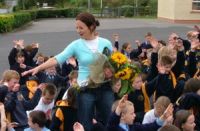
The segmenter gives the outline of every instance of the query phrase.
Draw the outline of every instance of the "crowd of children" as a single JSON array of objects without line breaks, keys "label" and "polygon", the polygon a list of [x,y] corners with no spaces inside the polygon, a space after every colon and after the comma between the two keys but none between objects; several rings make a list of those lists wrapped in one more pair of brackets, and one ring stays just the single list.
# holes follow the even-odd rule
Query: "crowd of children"
[{"label": "crowd of children", "polygon": [[[92,117],[93,121],[87,123],[93,123],[90,130],[97,131],[151,131],[189,131],[200,130],[200,71],[199,67],[200,63],[200,30],[198,26],[194,26],[196,30],[187,32],[187,39],[180,38],[177,34],[173,33],[169,36],[168,42],[161,40],[156,40],[150,31],[145,36],[145,41],[141,44],[137,39],[135,43],[138,48],[132,49],[132,42],[125,42],[120,49],[119,44],[119,35],[114,33],[113,51],[120,51],[128,58],[130,63],[137,65],[142,72],[132,79],[132,91],[121,98],[118,95],[121,85],[121,79],[113,79],[108,83],[112,89],[115,101],[112,106],[112,112],[109,117],[108,122],[103,121],[102,116],[99,111],[93,104],[95,111]],[[61,66],[54,66],[46,69],[33,76],[29,75],[22,75],[24,71],[31,69],[47,61],[50,58],[39,52],[39,44],[35,43],[25,46],[24,40],[14,40],[14,45],[9,54],[8,58],[10,69],[5,71],[2,75],[0,90],[0,103],[1,131],[55,131],[85,131],[84,126],[79,121],[78,112],[81,112],[76,103],[81,99],[77,97],[83,91],[78,88],[77,78],[79,65],[75,57],[71,57]],[[84,89],[92,92],[94,89]],[[100,95],[95,90],[97,98]]]}]

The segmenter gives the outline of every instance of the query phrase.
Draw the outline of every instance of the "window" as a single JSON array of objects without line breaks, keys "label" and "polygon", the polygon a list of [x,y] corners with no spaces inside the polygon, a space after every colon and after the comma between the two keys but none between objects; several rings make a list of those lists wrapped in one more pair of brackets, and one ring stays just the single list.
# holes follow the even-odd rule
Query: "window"
[{"label": "window", "polygon": [[193,0],[192,5],[192,10],[200,10],[200,0]]}]

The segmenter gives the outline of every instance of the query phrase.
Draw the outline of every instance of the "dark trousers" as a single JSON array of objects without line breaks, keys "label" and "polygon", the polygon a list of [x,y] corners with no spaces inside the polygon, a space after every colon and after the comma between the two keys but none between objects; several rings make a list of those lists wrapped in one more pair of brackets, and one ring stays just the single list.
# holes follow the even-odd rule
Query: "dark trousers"
[{"label": "dark trousers", "polygon": [[111,110],[112,104],[114,100],[114,95],[112,90],[109,84],[103,84],[97,88],[87,88],[79,93],[78,98],[78,114],[79,122],[83,125],[85,130],[88,131],[90,131],[92,127],[92,119],[95,118],[95,111],[98,111],[98,116],[100,116],[103,123],[103,124],[107,124],[108,119],[110,114],[111,114]]}]

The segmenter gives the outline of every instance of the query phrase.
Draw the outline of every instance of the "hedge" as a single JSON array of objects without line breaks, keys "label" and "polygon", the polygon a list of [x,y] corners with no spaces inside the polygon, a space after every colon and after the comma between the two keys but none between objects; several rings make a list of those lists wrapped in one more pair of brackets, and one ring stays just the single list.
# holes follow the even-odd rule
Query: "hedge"
[{"label": "hedge", "polygon": [[12,15],[0,15],[0,33],[8,32],[12,30],[14,21],[14,16]]},{"label": "hedge", "polygon": [[12,14],[14,15],[14,21],[13,28],[17,28],[31,21],[31,14],[29,13],[16,13]]},{"label": "hedge", "polygon": [[77,8],[68,8],[66,9],[46,9],[32,10],[28,10],[16,13],[1,15],[0,16],[0,33],[3,33],[11,31],[14,29],[19,27],[31,21],[32,20],[43,18],[52,18],[65,17],[69,18],[70,17],[74,17],[82,11],[84,11]]}]

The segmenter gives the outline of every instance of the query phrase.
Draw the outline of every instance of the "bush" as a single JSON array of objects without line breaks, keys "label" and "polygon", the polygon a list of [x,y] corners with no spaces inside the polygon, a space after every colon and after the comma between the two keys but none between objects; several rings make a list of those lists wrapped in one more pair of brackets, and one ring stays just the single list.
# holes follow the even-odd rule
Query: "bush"
[{"label": "bush", "polygon": [[17,13],[2,15],[0,15],[0,33],[3,33],[8,32],[15,28],[17,28],[33,20],[40,18],[49,18],[66,17],[74,17],[81,12],[81,9],[73,8],[68,8],[64,9],[50,9],[32,10],[28,10]]},{"label": "bush", "polygon": [[125,6],[121,6],[121,15],[125,16],[126,17],[130,17],[134,16],[134,7],[129,5],[123,5]]},{"label": "bush", "polygon": [[79,9],[71,8],[68,8],[64,9],[42,9],[37,11],[37,18],[50,18],[65,17],[75,17],[79,12],[80,14],[80,10]]},{"label": "bush", "polygon": [[37,17],[38,11],[36,10],[31,10],[26,12],[30,13],[31,17],[31,20],[35,20]]},{"label": "bush", "polygon": [[31,14],[29,13],[13,13],[15,14],[0,15],[0,33],[3,33],[8,32],[13,30],[11,29],[17,28],[21,26],[30,21],[31,21]]},{"label": "bush", "polygon": [[14,16],[12,15],[0,15],[0,33],[8,32],[12,30],[13,25],[14,21]]},{"label": "bush", "polygon": [[26,23],[31,21],[31,14],[29,13],[15,13],[13,14],[14,16],[14,20],[13,27],[16,28],[21,26],[25,24]]}]

